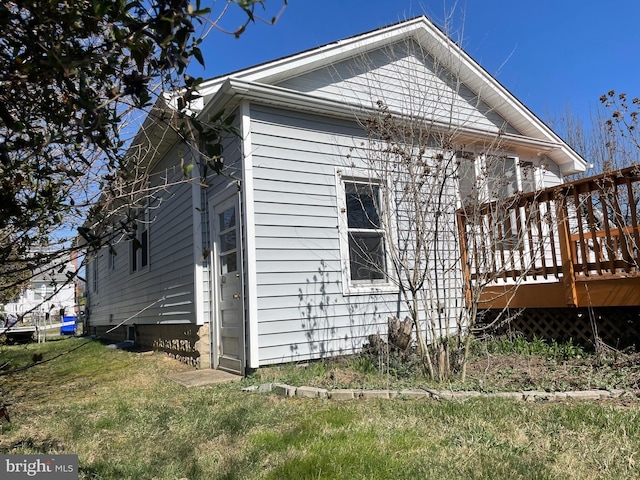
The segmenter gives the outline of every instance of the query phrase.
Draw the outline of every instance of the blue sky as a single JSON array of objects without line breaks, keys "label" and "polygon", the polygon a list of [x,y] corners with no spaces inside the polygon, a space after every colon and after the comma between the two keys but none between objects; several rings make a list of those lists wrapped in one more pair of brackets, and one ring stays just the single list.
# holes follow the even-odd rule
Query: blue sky
[{"label": "blue sky", "polygon": [[[463,33],[463,48],[544,121],[564,113],[568,106],[578,115],[584,118],[597,106],[600,95],[610,90],[624,91],[633,96],[640,96],[640,0],[462,0],[458,0],[453,22],[454,31]],[[455,2],[448,0],[289,0],[289,4],[275,25],[257,24],[251,26],[240,39],[213,30],[202,46],[206,63],[205,71],[192,65],[191,74],[209,78],[308,49],[425,13],[442,27],[445,3],[449,9]],[[283,0],[267,0],[265,17],[269,18],[280,9]],[[227,15],[221,24],[232,31],[240,22],[238,15]]]}]

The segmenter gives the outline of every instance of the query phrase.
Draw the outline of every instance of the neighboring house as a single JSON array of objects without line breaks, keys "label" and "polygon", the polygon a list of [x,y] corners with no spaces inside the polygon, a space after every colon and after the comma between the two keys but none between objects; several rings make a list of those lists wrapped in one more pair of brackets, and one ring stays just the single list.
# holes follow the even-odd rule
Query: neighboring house
[{"label": "neighboring house", "polygon": [[[364,267],[354,271],[357,253],[348,240],[361,232],[369,238],[385,234],[377,231],[358,232],[347,219],[351,209],[364,208],[364,202],[349,202],[358,183],[379,181],[371,171],[364,174],[351,151],[367,141],[359,116],[374,112],[378,100],[383,100],[392,112],[426,118],[430,123],[451,124],[467,139],[466,160],[473,143],[499,137],[507,149],[503,175],[510,180],[503,193],[561,184],[563,175],[585,170],[585,162],[551,130],[424,16],[240,71],[204,82],[202,102],[194,112],[202,119],[221,111],[234,112],[239,135],[228,139],[224,149],[227,175],[211,178],[208,187],[196,181],[166,188],[163,200],[142,211],[135,240],[124,240],[95,254],[87,264],[88,332],[115,340],[134,338],[141,344],[166,351],[194,365],[242,372],[263,365],[357,352],[370,334],[386,332],[387,317],[405,315],[394,284]],[[183,162],[196,161],[192,151],[173,137],[169,129],[148,119],[135,147],[147,153],[151,172],[164,173],[152,177],[152,182],[180,180]],[[451,75],[435,70],[435,64],[455,71],[456,85]],[[461,181],[461,191],[469,188],[469,176]],[[463,290],[451,292],[462,304]],[[190,174],[198,179],[198,165]],[[472,158],[473,169],[482,160]]]},{"label": "neighboring house", "polygon": [[76,316],[76,274],[78,267],[74,253],[73,256],[66,255],[56,258],[46,265],[41,266],[34,272],[16,299],[3,305],[3,313],[9,318],[15,318],[24,319],[25,322],[51,320],[57,321],[64,316]]}]

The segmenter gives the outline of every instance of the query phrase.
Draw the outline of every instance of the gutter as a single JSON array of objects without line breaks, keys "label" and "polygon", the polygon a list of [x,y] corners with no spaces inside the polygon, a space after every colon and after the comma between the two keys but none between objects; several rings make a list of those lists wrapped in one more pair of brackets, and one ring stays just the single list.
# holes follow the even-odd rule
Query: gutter
[{"label": "gutter", "polygon": [[[344,101],[339,102],[319,96],[275,86],[251,82],[233,78],[227,78],[213,97],[197,116],[202,119],[223,109],[231,111],[243,100],[314,113],[350,120],[377,114],[376,109],[363,106],[352,102]],[[552,154],[560,151],[566,156],[571,157],[562,141],[542,140],[530,137],[508,133],[494,132],[466,127],[456,127],[456,137],[466,141],[475,142],[486,140],[488,136],[494,136],[502,142],[511,147],[519,147],[540,153]],[[431,120],[434,130],[445,131],[451,128],[448,124]],[[557,163],[566,170],[571,170],[572,164],[566,161],[561,162],[556,159]],[[392,114],[401,115],[401,112],[391,111]]]}]

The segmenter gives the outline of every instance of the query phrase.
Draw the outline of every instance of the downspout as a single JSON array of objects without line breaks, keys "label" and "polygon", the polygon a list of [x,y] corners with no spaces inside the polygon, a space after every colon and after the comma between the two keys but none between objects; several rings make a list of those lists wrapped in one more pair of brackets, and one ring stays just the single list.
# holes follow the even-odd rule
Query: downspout
[{"label": "downspout", "polygon": [[[203,192],[200,180],[201,168],[200,156],[197,149],[191,144],[190,149],[192,160],[195,167],[191,171],[192,223],[193,221],[193,259],[194,271],[193,278],[194,324],[198,332],[205,322],[204,302],[205,298],[203,257],[204,247],[204,235],[205,229],[203,224],[205,221],[206,205],[203,205]],[[208,368],[212,368],[213,364],[209,362]],[[199,342],[203,342],[200,338],[198,333]]]}]

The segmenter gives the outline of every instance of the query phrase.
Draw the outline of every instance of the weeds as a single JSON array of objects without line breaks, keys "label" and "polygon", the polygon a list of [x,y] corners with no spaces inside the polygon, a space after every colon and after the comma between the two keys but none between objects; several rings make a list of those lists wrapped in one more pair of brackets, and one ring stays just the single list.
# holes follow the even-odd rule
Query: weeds
[{"label": "weeds", "polygon": [[[599,388],[636,389],[640,383],[640,355],[618,356],[607,361],[571,341],[565,342],[548,341],[538,338],[529,341],[522,337],[499,337],[481,341],[474,341],[467,379],[463,384],[455,375],[446,384],[446,388],[458,390],[476,390],[485,392],[530,390],[561,391]],[[269,381],[280,382],[298,386],[305,385],[326,388],[394,388],[419,387],[442,388],[443,385],[427,378],[424,374],[418,357],[410,353],[404,354],[386,349],[376,352],[364,349],[359,355],[308,363],[302,366],[293,364],[263,369],[250,380],[254,383]]]},{"label": "weeds", "polygon": [[534,356],[539,356],[558,361],[574,359],[581,359],[586,357],[587,353],[581,346],[574,344],[572,340],[560,343],[555,340],[548,341],[537,337],[529,340],[521,336],[516,336],[512,338],[504,337],[492,338],[485,341],[475,341],[473,345],[473,351],[476,357],[485,353],[492,354],[512,354],[529,357]]}]

